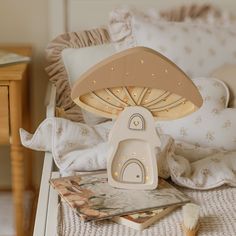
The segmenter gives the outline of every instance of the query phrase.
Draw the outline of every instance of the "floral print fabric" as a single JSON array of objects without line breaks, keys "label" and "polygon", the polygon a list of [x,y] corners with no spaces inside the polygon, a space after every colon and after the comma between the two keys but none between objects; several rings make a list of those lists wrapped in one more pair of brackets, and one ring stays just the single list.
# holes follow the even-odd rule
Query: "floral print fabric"
[{"label": "floral print fabric", "polygon": [[[52,152],[54,160],[63,175],[70,175],[77,171],[86,171],[97,170],[106,168],[106,158],[109,147],[107,141],[109,132],[113,122],[108,122],[97,125],[93,127],[59,118],[48,118],[41,124],[33,135],[22,129],[20,131],[22,144],[26,147],[36,150]],[[171,177],[173,181],[179,185],[195,189],[210,189],[224,184],[228,184],[232,186],[236,186],[236,150],[225,150],[218,148],[203,147],[199,145],[196,145],[181,141],[175,141],[167,135],[161,135],[162,143],[162,155],[160,159],[158,155],[158,167],[160,176],[166,178]]]}]

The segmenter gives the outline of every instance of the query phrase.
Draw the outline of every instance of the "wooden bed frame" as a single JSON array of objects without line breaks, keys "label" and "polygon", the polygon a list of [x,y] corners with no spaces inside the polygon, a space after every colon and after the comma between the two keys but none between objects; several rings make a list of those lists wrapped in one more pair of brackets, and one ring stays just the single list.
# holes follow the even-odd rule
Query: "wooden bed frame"
[{"label": "wooden bed frame", "polygon": [[[104,25],[107,21],[108,12],[117,5],[126,4],[132,4],[139,8],[147,8],[154,7],[157,9],[164,9],[174,5],[189,4],[195,2],[192,0],[180,0],[176,1],[172,0],[168,1],[145,0],[126,0],[125,2],[121,0],[49,0],[49,38],[52,39],[62,33],[70,31],[75,31],[93,28]],[[45,154],[38,203],[33,236],[49,236],[56,235],[57,223],[58,195],[49,185],[49,180],[59,176],[54,164],[52,154],[47,151]],[[56,90],[55,86],[51,85],[50,84],[46,98],[47,117],[54,117],[55,115]],[[236,7],[234,0],[202,0],[197,3],[212,3],[224,9],[235,9]],[[88,11],[89,15],[94,17],[88,17]]]}]

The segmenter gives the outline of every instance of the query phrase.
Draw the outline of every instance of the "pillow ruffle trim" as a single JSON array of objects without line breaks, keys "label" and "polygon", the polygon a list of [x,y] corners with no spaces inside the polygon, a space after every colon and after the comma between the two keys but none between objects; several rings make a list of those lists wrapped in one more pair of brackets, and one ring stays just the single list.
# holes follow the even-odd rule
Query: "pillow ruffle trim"
[{"label": "pillow ruffle trim", "polygon": [[80,109],[72,100],[70,96],[71,90],[69,83],[68,77],[61,55],[62,51],[67,48],[77,48],[88,47],[94,45],[98,45],[108,43],[110,42],[110,37],[106,28],[99,28],[95,29],[78,32],[71,32],[60,35],[50,42],[46,49],[46,56],[48,65],[45,69],[49,76],[51,82],[55,84],[57,91],[56,102],[56,106],[60,108],[63,117],[74,121],[83,122],[83,117]]}]

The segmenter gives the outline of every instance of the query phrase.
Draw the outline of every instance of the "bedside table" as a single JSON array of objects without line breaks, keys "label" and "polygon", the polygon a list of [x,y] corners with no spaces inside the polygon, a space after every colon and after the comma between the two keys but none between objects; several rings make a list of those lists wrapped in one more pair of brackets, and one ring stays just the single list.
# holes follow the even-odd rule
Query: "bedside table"
[{"label": "bedside table", "polygon": [[[30,115],[29,108],[30,110],[29,101],[30,101],[29,94],[29,64],[25,63],[19,63],[0,67],[0,145],[6,145],[10,144],[11,148],[10,156],[11,158],[12,184],[13,194],[14,210],[17,236],[21,236],[25,235],[24,222],[24,188],[25,190],[24,176],[25,160],[30,161],[28,157],[26,159],[27,153],[23,148],[20,141],[19,128],[23,127],[28,130],[30,130]],[[1,49],[27,56],[31,56],[31,47],[27,46],[22,46],[16,47],[6,46],[2,47],[0,46]]]}]

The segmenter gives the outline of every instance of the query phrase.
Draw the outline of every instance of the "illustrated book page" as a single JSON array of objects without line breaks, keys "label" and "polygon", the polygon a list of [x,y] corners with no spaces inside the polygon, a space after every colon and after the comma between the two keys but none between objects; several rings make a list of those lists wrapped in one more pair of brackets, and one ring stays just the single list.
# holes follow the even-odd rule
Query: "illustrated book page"
[{"label": "illustrated book page", "polygon": [[190,201],[188,197],[164,180],[160,178],[158,188],[154,190],[129,190],[114,188],[108,184],[107,174],[97,174],[95,175],[90,175],[76,176],[53,179],[50,182],[51,184],[58,193],[81,218],[86,221],[93,220],[99,220],[111,218],[114,216],[123,215],[127,215],[133,213],[158,209],[178,204],[183,204]]}]

